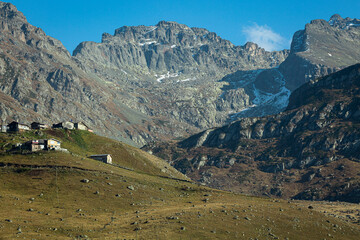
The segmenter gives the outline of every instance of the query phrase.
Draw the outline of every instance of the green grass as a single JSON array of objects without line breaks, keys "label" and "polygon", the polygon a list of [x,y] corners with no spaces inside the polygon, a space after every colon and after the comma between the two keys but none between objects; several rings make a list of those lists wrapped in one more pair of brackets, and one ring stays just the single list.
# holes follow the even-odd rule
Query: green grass
[{"label": "green grass", "polygon": [[[88,159],[89,155],[100,154],[111,154],[113,159],[113,163],[117,164],[124,167],[132,169],[139,172],[156,175],[171,176],[179,178],[184,177],[176,171],[176,170],[160,159],[156,157],[121,142],[96,135],[87,131],[57,129],[59,130],[28,131],[28,132],[13,134],[0,134],[0,149],[3,153],[16,143],[22,143],[32,139],[43,139],[54,138],[61,141],[61,147],[68,149],[72,156],[77,156],[83,159]],[[8,158],[16,159],[18,156],[11,157],[8,155],[4,155],[5,159]],[[165,168],[166,172],[160,171]],[[41,131],[41,135],[36,133]]]}]

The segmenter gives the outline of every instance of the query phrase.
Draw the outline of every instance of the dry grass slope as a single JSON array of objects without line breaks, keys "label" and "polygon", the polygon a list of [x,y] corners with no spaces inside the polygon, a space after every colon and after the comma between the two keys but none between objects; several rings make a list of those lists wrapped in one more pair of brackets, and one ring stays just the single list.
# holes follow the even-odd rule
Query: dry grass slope
[{"label": "dry grass slope", "polygon": [[[0,219],[0,239],[154,239],[314,239],[358,239],[360,228],[356,225],[344,222],[339,219],[319,213],[316,209],[308,209],[305,204],[301,207],[296,203],[278,200],[251,197],[215,190],[184,181],[163,177],[183,177],[165,164],[151,155],[121,143],[81,131],[45,131],[43,137],[57,137],[63,141],[63,147],[68,148],[71,153],[48,152],[29,155],[8,155],[4,154],[0,156],[0,200],[1,204]],[[87,158],[86,155],[101,152],[112,153],[115,163],[135,170],[132,171],[109,165]],[[0,148],[4,150],[9,147],[6,143],[34,138],[35,132],[18,135],[0,134]],[[87,183],[80,180],[89,179]]]}]

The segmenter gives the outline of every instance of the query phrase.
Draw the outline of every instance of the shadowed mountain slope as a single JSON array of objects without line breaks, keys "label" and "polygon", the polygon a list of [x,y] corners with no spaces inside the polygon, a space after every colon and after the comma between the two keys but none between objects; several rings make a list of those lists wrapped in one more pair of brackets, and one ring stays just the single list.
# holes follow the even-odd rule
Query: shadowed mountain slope
[{"label": "shadowed mountain slope", "polygon": [[195,179],[215,187],[260,195],[269,194],[287,197],[295,197],[309,199],[338,199],[359,202],[360,182],[358,173],[360,153],[360,65],[358,64],[325,77],[306,83],[292,93],[287,110],[279,114],[260,118],[245,118],[220,128],[210,129],[193,136],[178,143],[149,145],[144,149],[151,150],[155,154],[166,159],[182,172]]}]

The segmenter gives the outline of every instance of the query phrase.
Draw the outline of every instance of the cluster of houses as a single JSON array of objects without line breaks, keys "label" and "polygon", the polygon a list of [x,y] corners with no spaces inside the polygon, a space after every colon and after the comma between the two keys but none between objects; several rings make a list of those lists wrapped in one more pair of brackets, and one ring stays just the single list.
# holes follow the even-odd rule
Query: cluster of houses
[{"label": "cluster of houses", "polygon": [[67,151],[66,149],[62,148],[61,147],[61,141],[51,138],[53,139],[49,139],[31,140],[24,143],[16,143],[10,151],[14,152],[15,151],[23,151],[36,152],[42,150],[52,150],[63,151]]},{"label": "cluster of houses", "polygon": [[71,129],[85,130],[90,132],[94,132],[87,125],[81,122],[73,123],[74,122],[70,122],[66,121],[55,124],[53,124],[51,128],[49,125],[37,122],[33,122],[30,126],[14,121],[7,125],[2,124],[1,128],[1,132],[19,132],[28,131],[34,129],[38,129],[36,130],[43,129],[51,129],[49,128],[58,129],[68,129],[73,130]]},{"label": "cluster of houses", "polygon": [[[61,148],[61,141],[53,138],[51,139],[30,140],[24,143],[19,143],[13,146],[13,148],[9,151],[14,152],[22,151],[31,152],[35,152],[43,150],[52,150],[59,151],[68,152],[68,150],[63,148]],[[112,156],[109,154],[99,154],[97,155],[93,155],[89,156],[89,158],[103,162],[108,164],[112,164]]]},{"label": "cluster of houses", "polygon": [[[74,123],[66,121],[55,124],[53,124],[51,128],[49,125],[37,122],[33,122],[30,126],[14,121],[7,125],[1,125],[1,132],[8,133],[12,133],[28,131],[35,129],[36,130],[53,128],[54,129],[68,129],[73,130],[71,129],[83,130],[93,132],[88,126],[81,122]],[[24,143],[16,143],[10,151],[13,152],[23,151],[30,152],[35,152],[43,150],[51,150],[62,151],[67,152],[68,150],[61,147],[61,141],[56,139],[52,138],[51,139],[47,139],[31,140]],[[112,164],[112,156],[109,154],[99,154],[97,155],[93,155],[89,156],[89,158],[103,162],[108,164]]]},{"label": "cluster of houses", "polygon": [[[55,129],[73,129],[84,130],[88,131],[93,132],[88,126],[81,122],[74,123],[66,121],[54,124],[50,127],[49,125],[37,122],[33,122],[30,126],[14,121],[7,125],[2,124],[1,128],[1,132],[8,133],[12,133],[28,131],[33,130],[48,129],[52,128]],[[27,151],[34,152],[42,150],[49,150],[68,151],[61,147],[61,141],[54,139],[41,139],[39,140],[33,140],[23,143],[18,143],[14,145],[11,151]]]}]

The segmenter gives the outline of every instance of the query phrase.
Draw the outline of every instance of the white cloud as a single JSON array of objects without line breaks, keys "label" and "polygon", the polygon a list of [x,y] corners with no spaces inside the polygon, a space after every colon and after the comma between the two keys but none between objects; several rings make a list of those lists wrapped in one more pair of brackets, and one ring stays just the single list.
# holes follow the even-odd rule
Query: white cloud
[{"label": "white cloud", "polygon": [[288,47],[287,45],[288,41],[283,37],[279,34],[275,32],[269,27],[267,25],[261,26],[260,26],[255,23],[251,26],[248,26],[243,28],[243,33],[244,33],[246,37],[246,41],[251,42],[253,42],[257,44],[261,47],[268,51],[281,50]]}]

